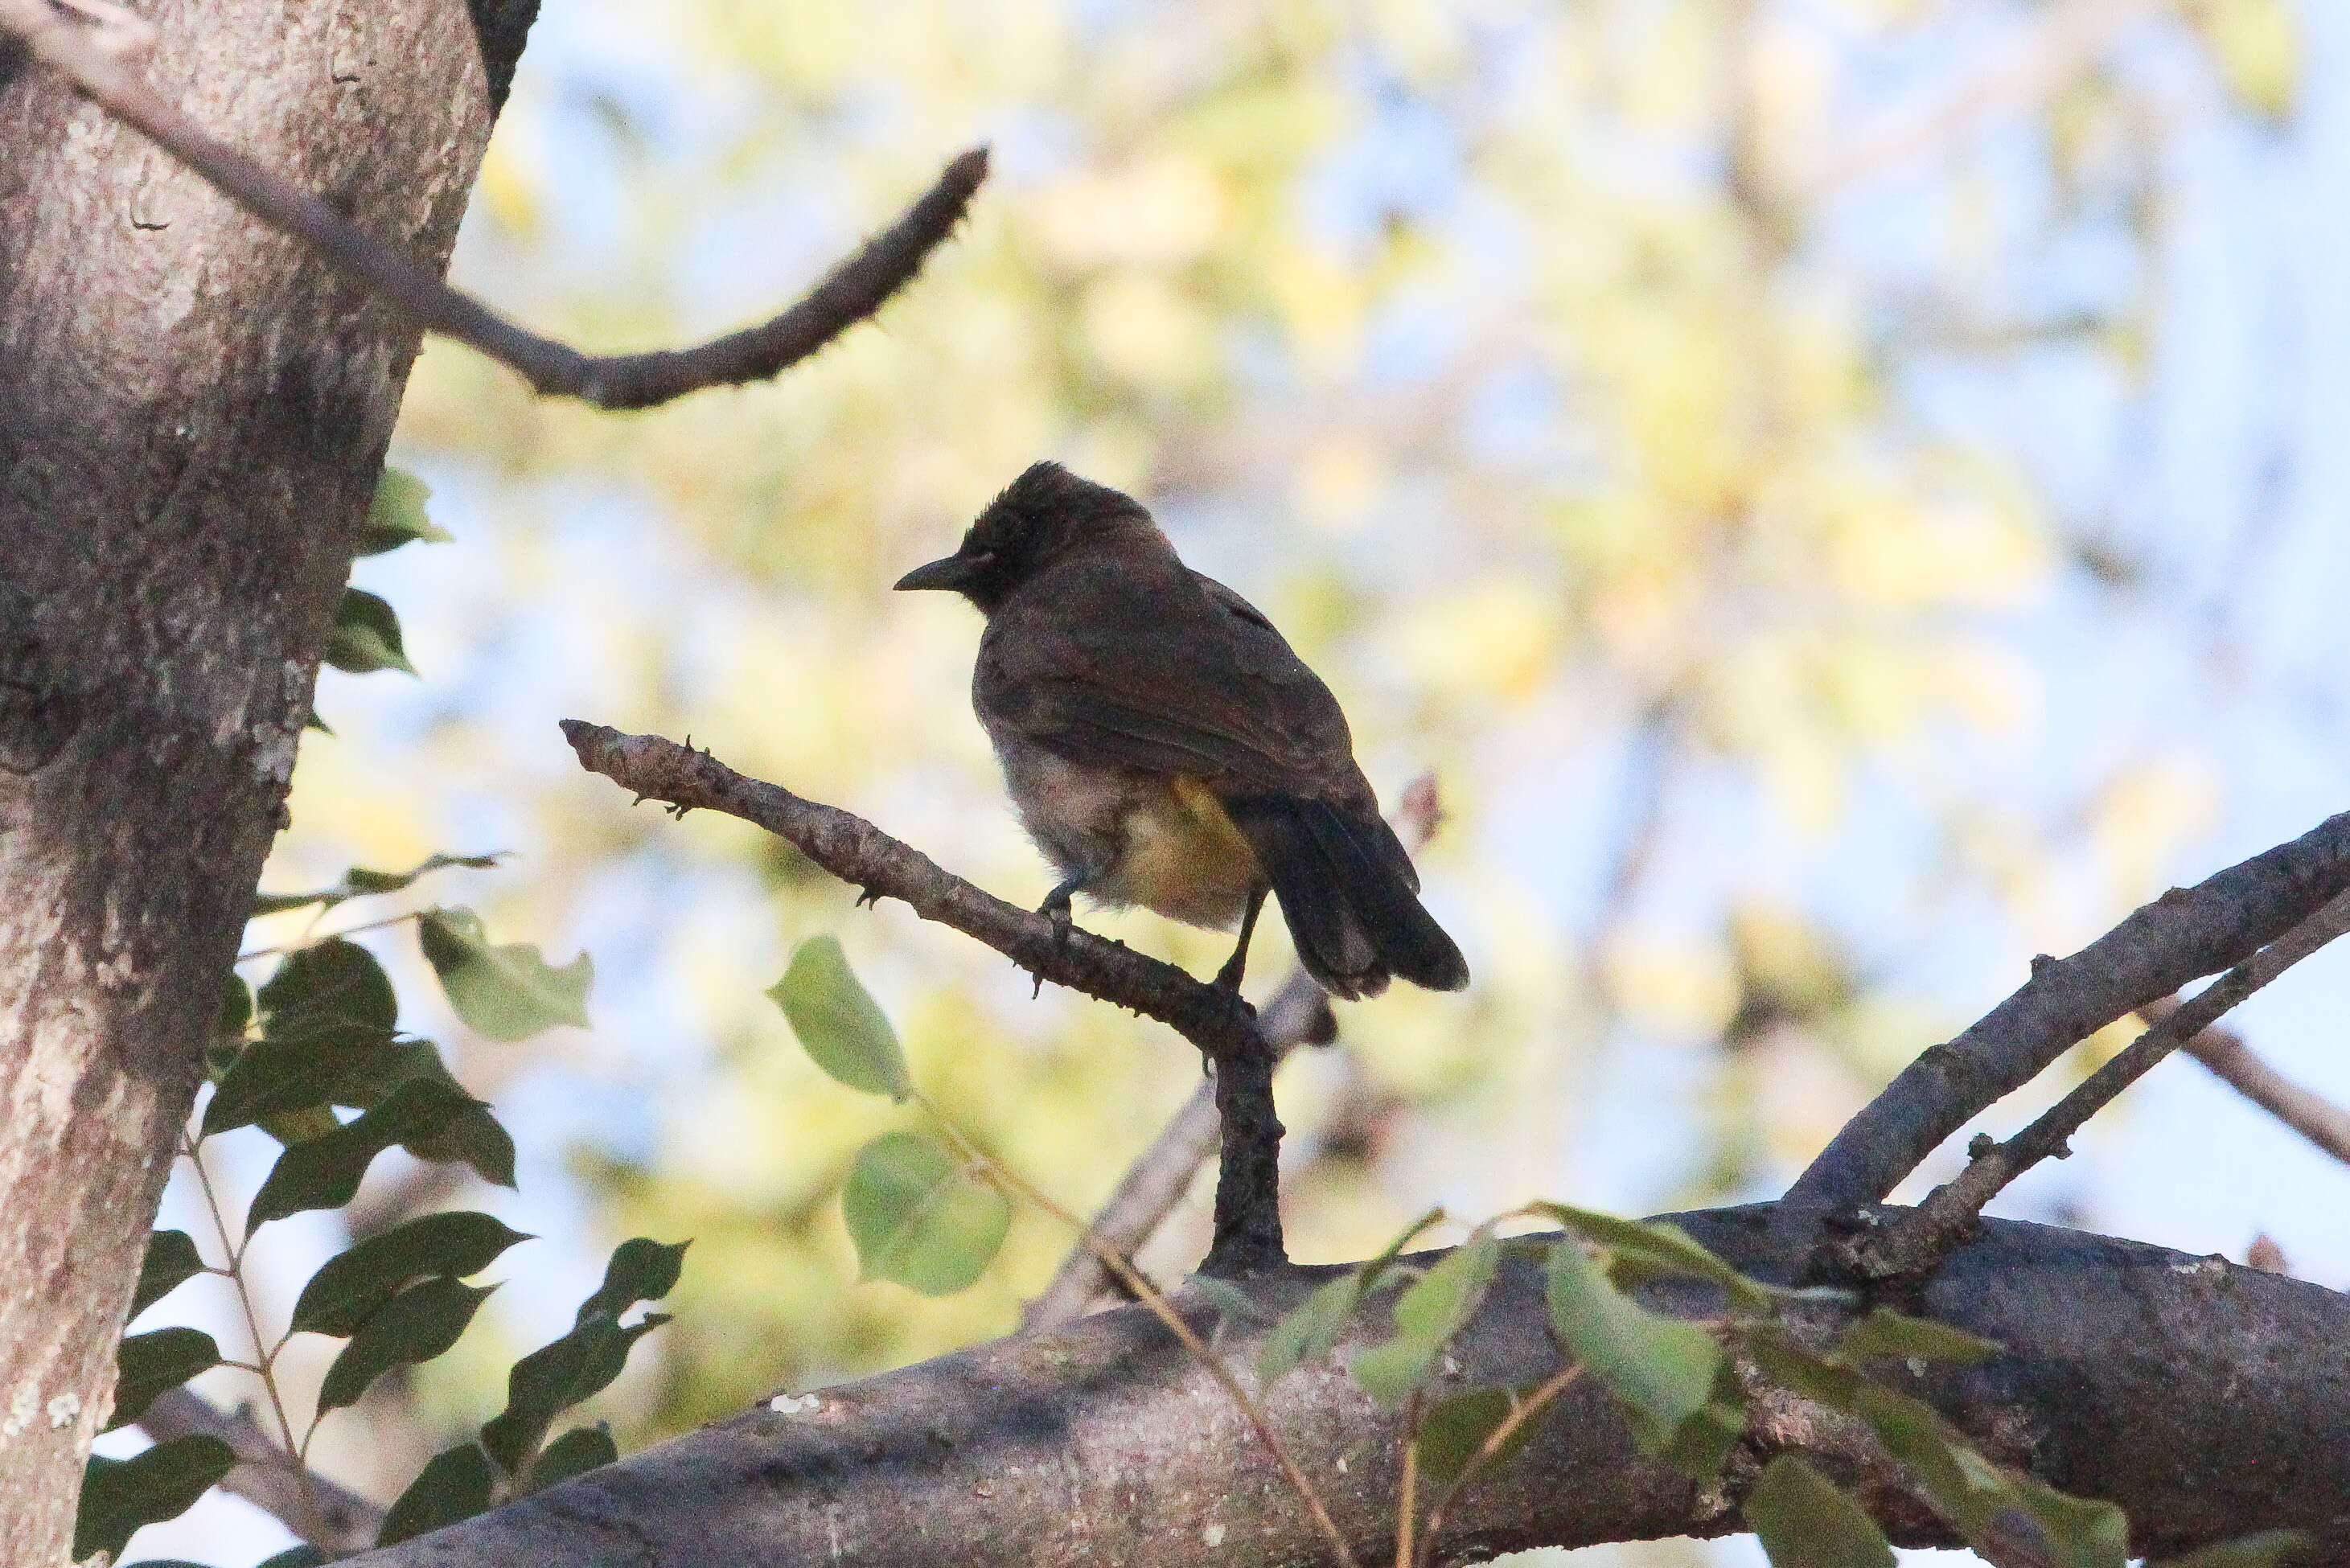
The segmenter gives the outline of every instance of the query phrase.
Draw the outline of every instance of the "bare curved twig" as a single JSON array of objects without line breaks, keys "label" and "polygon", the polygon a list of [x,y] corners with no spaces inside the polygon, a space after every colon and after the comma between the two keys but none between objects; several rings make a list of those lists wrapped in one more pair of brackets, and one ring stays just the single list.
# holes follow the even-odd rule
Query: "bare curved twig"
[{"label": "bare curved twig", "polygon": [[149,84],[135,62],[153,34],[102,19],[96,29],[67,17],[47,0],[0,0],[0,31],[16,34],[38,59],[71,81],[81,92],[154,140],[264,222],[307,244],[336,268],[363,283],[424,328],[456,338],[515,370],[541,395],[575,397],[608,410],[650,407],[700,389],[765,379],[810,355],[879,308],[910,279],[960,222],[988,171],[988,151],[975,148],[951,161],[928,192],[798,302],[768,322],[691,348],[598,357],[527,332],[358,228],[326,202],[216,140]]},{"label": "bare curved twig", "polygon": [[864,892],[864,901],[899,898],[922,918],[948,925],[1010,957],[1032,974],[1165,1023],[1192,1043],[1213,1065],[1224,1146],[1216,1200],[1215,1240],[1202,1271],[1225,1274],[1254,1272],[1284,1262],[1277,1189],[1280,1126],[1272,1099],[1273,1055],[1250,1006],[1232,992],[1200,981],[1184,971],[1078,929],[1064,927],[987,894],[859,817],[735,773],[712,756],[652,735],[630,735],[577,720],[561,726],[583,766],[643,796],[669,802],[679,811],[704,807],[739,817],[784,837],[824,869]]}]

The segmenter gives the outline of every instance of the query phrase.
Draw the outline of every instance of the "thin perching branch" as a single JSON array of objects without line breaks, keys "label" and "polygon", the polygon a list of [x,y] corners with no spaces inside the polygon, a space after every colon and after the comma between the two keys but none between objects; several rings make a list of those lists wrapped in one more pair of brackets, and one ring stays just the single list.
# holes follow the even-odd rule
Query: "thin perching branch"
[{"label": "thin perching branch", "polygon": [[1913,1275],[1929,1270],[1976,1228],[1984,1205],[2023,1172],[2046,1158],[2064,1156],[2070,1137],[2096,1112],[2173,1051],[2295,964],[2350,930],[2350,892],[2345,892],[2192,998],[2181,1003],[2018,1134],[2002,1143],[1978,1137],[1966,1169],[1897,1223],[1864,1238],[1850,1250],[1864,1272],[1877,1277]]},{"label": "thin perching branch", "polygon": [[1165,1023],[1185,1037],[1212,1064],[1223,1146],[1215,1207],[1215,1238],[1202,1272],[1229,1274],[1255,1272],[1284,1262],[1278,1204],[1278,1151],[1283,1130],[1271,1096],[1273,1056],[1252,1008],[1232,992],[1201,981],[1180,968],[995,898],[856,815],[735,773],[711,755],[655,736],[627,735],[605,726],[567,720],[561,726],[583,766],[644,797],[666,801],[678,810],[706,807],[749,821],[787,840],[816,865],[862,891],[864,901],[901,898],[922,919],[946,924],[1003,953],[1041,981],[1062,985]]},{"label": "thin perching branch", "polygon": [[36,57],[114,115],[140,130],[263,222],[302,242],[342,273],[364,284],[421,327],[458,339],[514,369],[541,395],[574,397],[606,410],[645,409],[704,388],[743,384],[775,376],[874,313],[907,283],[959,223],[988,171],[988,150],[974,147],[949,163],[932,188],[797,303],[766,323],[686,349],[610,356],[590,356],[509,322],[390,246],[362,233],[327,202],[213,138],[147,82],[135,59],[151,41],[152,27],[117,21],[100,7],[96,29],[63,15],[49,0],[0,0],[0,30],[19,36]]},{"label": "thin perching branch", "polygon": [[1881,1199],[1953,1132],[2106,1024],[2206,976],[2241,963],[2350,888],[2350,812],[2331,817],[2305,835],[2223,870],[2190,889],[2173,888],[2066,960],[2037,958],[2027,983],[1956,1039],[1926,1051],[1837,1134],[1782,1199],[1773,1220],[1780,1241],[1815,1237],[1828,1216]]},{"label": "thin perching branch", "polygon": [[237,1462],[220,1485],[270,1514],[304,1540],[335,1556],[361,1551],[376,1543],[385,1511],[370,1501],[310,1471],[307,1500],[304,1491],[304,1464],[274,1441],[246,1410],[224,1411],[184,1386],[159,1394],[137,1422],[158,1443],[195,1432],[219,1438],[234,1451]]},{"label": "thin perching branch", "polygon": [[[1080,1316],[1113,1287],[1113,1277],[1094,1243],[1099,1242],[1121,1257],[1131,1259],[1178,1207],[1200,1168],[1217,1147],[1219,1126],[1211,1085],[1201,1084],[1128,1169],[1046,1287],[1023,1313],[1024,1330],[1055,1328]],[[1302,968],[1295,968],[1259,1012],[1258,1024],[1277,1064],[1299,1044],[1326,1044],[1336,1037],[1336,1022],[1327,995]],[[1435,774],[1423,774],[1406,788],[1390,820],[1401,841],[1415,853],[1428,843],[1443,816]]]}]

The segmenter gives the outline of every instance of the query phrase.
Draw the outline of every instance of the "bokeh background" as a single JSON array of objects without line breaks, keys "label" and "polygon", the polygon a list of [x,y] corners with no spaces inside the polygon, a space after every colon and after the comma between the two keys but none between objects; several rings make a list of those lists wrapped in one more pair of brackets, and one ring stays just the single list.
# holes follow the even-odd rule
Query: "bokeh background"
[{"label": "bokeh background", "polygon": [[[453,277],[527,324],[598,349],[679,344],[768,315],[976,141],[996,161],[967,230],[883,317],[778,382],[619,417],[542,402],[468,349],[427,348],[393,447],[456,540],[361,561],[353,580],[397,607],[419,676],[324,674],[268,888],[305,888],[442,850],[514,857],[329,919],[326,929],[439,899],[481,908],[495,937],[594,958],[593,1027],[500,1046],[448,1016],[402,927],[364,936],[400,977],[408,1026],[438,1039],[522,1145],[519,1194],[452,1189],[389,1157],[361,1199],[377,1212],[475,1201],[536,1234],[458,1349],[322,1428],[319,1464],[382,1498],[501,1398],[506,1362],[561,1330],[620,1238],[695,1239],[667,1326],[598,1408],[630,1448],[747,1405],[1007,1332],[1069,1240],[1031,1213],[978,1287],[941,1302],[858,1280],[834,1194],[853,1149],[901,1115],[824,1080],[763,995],[798,939],[835,931],[905,1036],[919,1078],[968,1129],[1067,1206],[1090,1209],[1198,1081],[1197,1057],[1166,1031],[1025,983],[992,952],[852,893],[736,822],[661,816],[575,767],[557,719],[691,736],[737,767],[860,813],[1012,900],[1033,904],[1051,879],[1014,824],[966,698],[978,618],[957,601],[887,590],[1043,455],[1146,498],[1190,561],[1263,605],[1339,693],[1383,795],[1433,768],[1449,816],[1423,859],[1430,904],[1471,958],[1472,989],[1342,1007],[1342,1042],[1285,1070],[1290,1242],[1303,1261],[1361,1257],[1431,1202],[1472,1220],[1538,1195],[1632,1212],[1773,1195],[1893,1070],[2149,896],[2303,830],[2349,801],[2350,281],[2350,14],[2283,0],[562,0],[539,20],[460,244]],[[2184,1059],[2165,1066],[1999,1208],[2238,1259],[2263,1233],[2304,1278],[2350,1284],[2345,1173]],[[2338,1020],[2350,963],[2321,958],[2242,1012],[2251,1043],[2299,1079],[2350,1101]],[[242,1564],[290,1539],[244,1505],[216,1497],[132,1551]],[[320,1215],[274,1228],[256,1252],[280,1308],[341,1235]],[[1222,940],[1141,916],[1086,922],[1207,971]],[[1665,1543],[1581,1553],[1590,1563],[1759,1562],[1750,1542]],[[1204,1244],[1205,1188],[1146,1259],[1171,1280]],[[2095,1041],[1985,1125],[2011,1128],[2121,1041]],[[199,1283],[150,1314],[240,1334]],[[256,1180],[273,1146],[255,1132],[222,1149],[228,1181]],[[1259,940],[1255,990],[1285,968],[1277,922]],[[202,1226],[176,1187],[164,1222]]]}]

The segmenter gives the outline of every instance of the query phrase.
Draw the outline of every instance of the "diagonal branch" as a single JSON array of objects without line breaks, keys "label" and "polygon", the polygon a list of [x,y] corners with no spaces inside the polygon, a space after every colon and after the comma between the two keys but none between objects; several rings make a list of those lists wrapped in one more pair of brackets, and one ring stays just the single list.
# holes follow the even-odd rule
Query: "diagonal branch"
[{"label": "diagonal branch", "polygon": [[2069,1138],[2096,1112],[2169,1054],[2288,969],[2350,930],[2350,892],[2345,892],[2149,1028],[2020,1133],[2002,1144],[1980,1137],[1963,1173],[1938,1189],[1894,1228],[1866,1236],[1851,1250],[1864,1274],[1877,1278],[1918,1274],[1931,1269],[1978,1224],[1983,1206],[2023,1172],[2046,1158],[2065,1156]]},{"label": "diagonal branch", "polygon": [[262,221],[306,244],[337,269],[366,285],[422,327],[458,339],[517,371],[541,395],[576,397],[605,410],[644,409],[708,387],[748,383],[775,376],[879,309],[954,230],[988,171],[986,149],[969,150],[948,164],[932,189],[798,302],[768,322],[691,348],[598,358],[531,333],[444,283],[428,269],[363,233],[326,202],[215,140],[151,87],[134,63],[140,38],[109,43],[121,28],[90,28],[65,16],[47,0],[0,0],[0,33],[14,33],[44,62],[114,115],[140,130]]},{"label": "diagonal branch", "polygon": [[710,755],[654,736],[630,735],[578,720],[561,726],[583,766],[644,797],[662,800],[679,810],[706,807],[749,821],[787,840],[818,866],[863,892],[865,901],[902,898],[923,919],[949,925],[1007,956],[1039,980],[1063,985],[1167,1023],[1196,1046],[1214,1067],[1223,1150],[1216,1201],[1215,1239],[1203,1271],[1229,1274],[1268,1267],[1283,1261],[1277,1185],[1280,1127],[1271,1096],[1273,1055],[1250,1006],[1233,992],[1200,981],[1179,968],[993,898],[856,815],[735,773]]},{"label": "diagonal branch", "polygon": [[376,1542],[385,1511],[369,1500],[310,1471],[306,1500],[301,1462],[280,1448],[244,1410],[225,1412],[184,1386],[160,1393],[139,1419],[139,1425],[158,1443],[195,1432],[221,1438],[235,1452],[237,1462],[220,1485],[273,1516],[310,1543],[334,1556],[365,1550]]},{"label": "diagonal branch", "polygon": [[[2350,1112],[2278,1071],[2231,1029],[2204,1028],[2180,1048],[2223,1082],[2337,1160],[2350,1164]],[[2177,1011],[2178,1003],[2166,1001],[2138,1010],[2150,1023],[2158,1023]]]},{"label": "diagonal branch", "polygon": [[2191,981],[2241,963],[2350,888],[2350,812],[2331,817],[2305,835],[2221,871],[2191,889],[2173,888],[2071,958],[2036,958],[2027,983],[1952,1042],[1928,1049],[1842,1129],[1786,1194],[1773,1218],[1783,1238],[1815,1236],[1827,1216],[1881,1199],[1969,1118],[2031,1079],[2076,1043],[2119,1017],[2169,995]]},{"label": "diagonal branch", "polygon": [[[1220,1128],[1211,1085],[1196,1089],[1127,1173],[1088,1227],[1088,1238],[1073,1248],[1046,1288],[1024,1311],[1022,1326],[1027,1329],[1057,1327],[1082,1315],[1114,1282],[1094,1243],[1097,1241],[1120,1257],[1132,1258],[1177,1208],[1201,1164],[1216,1148]],[[1291,972],[1259,1013],[1259,1025],[1277,1064],[1299,1044],[1329,1044],[1337,1026],[1326,993],[1299,967]],[[1430,840],[1443,816],[1435,774],[1424,774],[1409,784],[1390,821],[1402,842],[1415,853]]]}]

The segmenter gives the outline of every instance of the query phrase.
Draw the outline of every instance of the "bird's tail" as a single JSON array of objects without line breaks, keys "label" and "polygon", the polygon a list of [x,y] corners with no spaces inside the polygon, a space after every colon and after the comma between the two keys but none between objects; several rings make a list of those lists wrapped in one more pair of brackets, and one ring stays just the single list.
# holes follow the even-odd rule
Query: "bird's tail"
[{"label": "bird's tail", "polygon": [[1468,983],[1468,967],[1458,947],[1419,902],[1419,877],[1396,834],[1373,812],[1349,813],[1325,802],[1278,794],[1226,799],[1226,811],[1252,845],[1281,905],[1302,964],[1326,991],[1344,998],[1378,994],[1393,975],[1433,990],[1458,990]]}]

